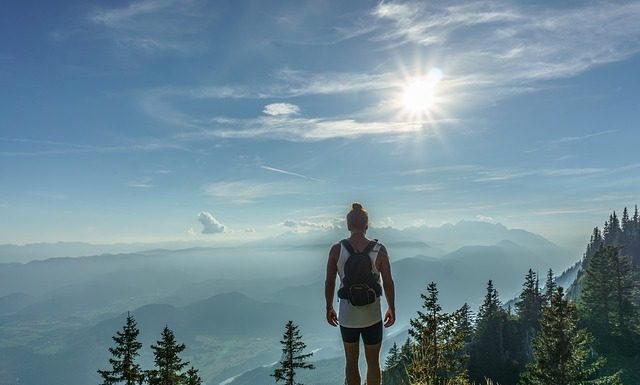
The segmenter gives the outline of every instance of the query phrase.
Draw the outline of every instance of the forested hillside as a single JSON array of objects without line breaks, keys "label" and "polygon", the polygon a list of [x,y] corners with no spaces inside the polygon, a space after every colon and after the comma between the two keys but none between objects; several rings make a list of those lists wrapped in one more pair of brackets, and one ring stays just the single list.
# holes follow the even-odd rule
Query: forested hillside
[{"label": "forested hillside", "polygon": [[575,280],[570,286],[570,292],[567,296],[550,269],[543,287],[538,276],[532,269],[525,277],[521,293],[515,302],[515,310],[502,304],[492,281],[488,281],[484,303],[479,308],[475,317],[471,317],[469,305],[464,304],[459,310],[449,313],[443,312],[438,300],[439,291],[435,283],[430,283],[422,296],[424,304],[411,323],[410,336],[402,346],[395,345],[389,350],[384,375],[386,384],[411,384],[415,383],[446,384],[484,383],[486,378],[504,385],[567,385],[593,383],[634,385],[640,383],[640,318],[639,313],[640,297],[638,268],[640,264],[640,220],[637,207],[632,217],[625,208],[621,220],[614,211],[605,223],[603,230],[595,228]]}]

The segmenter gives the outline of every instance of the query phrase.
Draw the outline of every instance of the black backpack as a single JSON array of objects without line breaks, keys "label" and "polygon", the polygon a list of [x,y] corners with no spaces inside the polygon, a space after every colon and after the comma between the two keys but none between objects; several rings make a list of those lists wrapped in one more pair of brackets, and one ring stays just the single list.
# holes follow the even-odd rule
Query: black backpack
[{"label": "black backpack", "polygon": [[350,255],[344,265],[344,277],[342,280],[343,285],[338,291],[338,297],[342,299],[348,299],[351,304],[355,306],[363,306],[373,303],[382,293],[382,289],[378,281],[376,274],[372,272],[372,264],[369,254],[373,249],[377,243],[377,239],[369,243],[365,249],[360,252],[356,252],[347,239],[340,241]]}]

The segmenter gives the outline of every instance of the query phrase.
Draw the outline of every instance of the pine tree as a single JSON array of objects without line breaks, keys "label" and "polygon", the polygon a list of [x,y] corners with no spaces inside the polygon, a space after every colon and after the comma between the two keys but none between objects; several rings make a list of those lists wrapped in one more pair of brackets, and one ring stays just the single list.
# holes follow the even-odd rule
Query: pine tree
[{"label": "pine tree", "polygon": [[185,350],[185,344],[177,344],[173,331],[166,326],[161,333],[161,340],[157,341],[157,344],[151,346],[154,354],[154,360],[156,369],[148,372],[149,381],[150,385],[181,385],[186,379],[186,375],[182,371],[190,362],[184,361],[178,356]]},{"label": "pine tree", "polygon": [[443,384],[452,379],[458,381],[466,377],[465,369],[466,355],[462,353],[466,334],[456,331],[455,316],[443,312],[438,300],[438,292],[437,285],[433,282],[427,286],[427,294],[420,294],[423,301],[423,311],[418,311],[418,316],[410,321],[411,326],[409,333],[415,342],[413,349],[412,360],[407,369],[409,377],[413,383],[428,383],[434,385]]},{"label": "pine tree", "polygon": [[516,303],[517,314],[525,334],[532,337],[538,329],[538,321],[542,307],[543,299],[540,293],[537,274],[531,269],[529,269],[524,282],[522,291]]},{"label": "pine tree", "polygon": [[605,232],[603,233],[605,245],[614,246],[619,246],[621,239],[621,232],[620,221],[615,211],[609,217],[608,225],[605,221]]},{"label": "pine tree", "polygon": [[295,381],[296,369],[315,369],[314,365],[306,362],[314,353],[302,353],[306,349],[306,345],[302,340],[298,327],[291,320],[286,324],[283,339],[281,340],[283,356],[278,366],[271,375],[275,378],[277,382],[283,381],[285,385],[304,385]]},{"label": "pine tree", "polygon": [[581,316],[589,330],[595,335],[598,340],[604,340],[610,333],[610,329],[611,297],[612,286],[610,278],[613,274],[609,260],[609,254],[613,250],[609,247],[601,247],[598,251],[593,254],[584,270],[581,295],[579,301],[579,308]]},{"label": "pine tree", "polygon": [[394,342],[388,353],[385,363],[384,370],[388,370],[394,367],[398,364],[400,357],[400,350],[398,347],[396,342]]},{"label": "pine tree", "polygon": [[97,370],[103,380],[102,385],[108,385],[122,383],[129,385],[133,385],[141,383],[144,377],[141,368],[135,361],[136,357],[140,354],[138,352],[143,344],[137,341],[139,330],[133,316],[127,313],[126,322],[121,331],[119,331],[112,338],[117,345],[108,349],[112,356],[109,360],[112,370]]},{"label": "pine tree", "polygon": [[511,318],[503,308],[497,291],[493,285],[492,280],[487,283],[487,291],[484,301],[479,310],[476,322],[475,334],[469,349],[470,355],[468,368],[470,380],[477,383],[483,383],[487,377],[501,384],[515,383],[518,376],[524,365],[526,358],[522,344],[522,339],[517,320]]},{"label": "pine tree", "polygon": [[202,380],[199,376],[198,370],[196,369],[192,366],[187,372],[186,374],[186,378],[185,385],[202,385]]},{"label": "pine tree", "polygon": [[579,307],[581,318],[600,343],[604,343],[601,347],[606,347],[612,336],[620,339],[620,344],[624,345],[631,342],[630,338],[637,338],[635,327],[638,317],[638,312],[634,302],[638,287],[634,279],[635,274],[630,256],[621,255],[619,247],[605,246],[595,253],[586,267],[583,282],[582,294],[580,298]]},{"label": "pine tree", "polygon": [[629,225],[630,221],[629,214],[626,206],[623,211],[622,221],[621,224],[621,228],[623,233],[627,232],[629,229]]},{"label": "pine tree", "polygon": [[462,333],[466,336],[465,343],[470,342],[473,335],[473,329],[472,312],[470,307],[468,303],[464,303],[463,306],[454,313],[454,319],[456,327],[456,332]]},{"label": "pine tree", "polygon": [[550,303],[544,310],[542,315],[540,332],[534,340],[534,362],[528,364],[520,380],[519,385],[580,385],[592,380],[599,384],[620,384],[619,374],[608,377],[594,378],[599,370],[605,363],[605,359],[601,357],[591,360],[591,345],[593,337],[585,330],[577,327],[577,314],[574,304],[565,299],[562,287],[558,287],[551,297]]},{"label": "pine tree", "polygon": [[553,272],[554,271],[550,268],[547,273],[547,277],[545,285],[545,292],[543,296],[543,302],[545,306],[549,303],[553,293],[557,287]]},{"label": "pine tree", "polygon": [[630,337],[633,323],[636,318],[636,310],[633,303],[633,299],[637,286],[634,281],[634,273],[631,258],[620,254],[618,249],[610,256],[612,265],[614,290],[614,309],[613,330],[615,335],[625,338]]},{"label": "pine tree", "polygon": [[479,310],[478,315],[478,324],[485,322],[491,318],[500,311],[502,305],[499,299],[498,293],[493,284],[493,280],[489,280],[487,286],[486,293],[484,301]]},{"label": "pine tree", "polygon": [[407,338],[402,346],[398,348],[395,359],[392,359],[390,363],[388,357],[384,372],[382,372],[382,383],[386,385],[409,385],[411,384],[409,379],[407,370],[412,360],[412,350],[413,350],[410,338]]}]

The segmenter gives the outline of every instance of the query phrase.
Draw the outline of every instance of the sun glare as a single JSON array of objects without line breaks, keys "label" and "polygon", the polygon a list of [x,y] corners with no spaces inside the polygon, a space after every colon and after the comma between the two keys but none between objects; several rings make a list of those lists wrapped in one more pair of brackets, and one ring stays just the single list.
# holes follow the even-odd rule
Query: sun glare
[{"label": "sun glare", "polygon": [[435,101],[437,87],[439,82],[442,77],[442,72],[438,69],[431,69],[427,75],[428,76],[414,78],[408,81],[404,88],[402,96],[402,105],[405,110],[414,115],[420,115],[428,113],[432,107]]}]

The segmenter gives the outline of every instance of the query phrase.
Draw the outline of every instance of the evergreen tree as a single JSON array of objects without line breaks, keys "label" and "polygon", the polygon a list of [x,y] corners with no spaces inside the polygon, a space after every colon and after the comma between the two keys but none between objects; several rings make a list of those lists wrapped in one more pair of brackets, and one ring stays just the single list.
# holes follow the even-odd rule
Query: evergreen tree
[{"label": "evergreen tree", "polygon": [[412,360],[412,345],[410,340],[408,337],[405,342],[398,350],[396,354],[396,358],[391,360],[391,366],[389,363],[389,357],[382,375],[382,383],[386,385],[410,385],[410,381],[408,376],[407,369]]},{"label": "evergreen tree", "polygon": [[184,361],[178,356],[185,350],[185,344],[177,344],[173,331],[166,326],[161,333],[161,340],[157,341],[157,344],[151,346],[154,354],[154,360],[156,369],[148,372],[148,376],[150,385],[180,385],[184,383],[187,377],[182,371],[190,362]]},{"label": "evergreen tree", "polygon": [[608,384],[621,384],[618,374],[608,377],[595,378],[598,371],[606,361],[601,357],[592,360],[591,347],[592,337],[586,330],[578,328],[575,306],[564,297],[563,289],[559,286],[551,297],[550,303],[544,310],[542,315],[540,332],[534,340],[534,351],[535,361],[527,365],[526,369],[522,375],[519,384],[524,385],[580,385],[589,383]]},{"label": "evergreen tree", "polygon": [[306,349],[306,345],[302,340],[298,326],[293,323],[293,321],[288,321],[285,327],[285,332],[281,341],[283,356],[278,366],[271,375],[275,378],[277,382],[283,381],[285,385],[304,385],[295,381],[296,369],[315,369],[314,365],[306,362],[314,353],[302,353]]},{"label": "evergreen tree", "polygon": [[553,272],[554,271],[550,268],[547,273],[547,277],[545,285],[545,293],[543,297],[543,301],[544,305],[547,305],[550,301],[551,297],[557,286],[555,280]]},{"label": "evergreen tree", "polygon": [[516,303],[517,314],[525,334],[532,337],[538,329],[538,320],[541,312],[543,300],[539,288],[539,283],[537,275],[533,270],[529,269],[524,282],[522,291]]},{"label": "evergreen tree", "polygon": [[423,301],[423,311],[418,311],[417,318],[411,320],[409,333],[415,342],[413,349],[412,360],[407,369],[409,377],[413,383],[428,383],[434,385],[444,384],[449,380],[454,380],[459,382],[466,377],[465,369],[466,355],[462,353],[466,334],[456,330],[455,316],[443,312],[438,300],[438,294],[437,285],[433,282],[427,286],[427,294],[420,294]]},{"label": "evergreen tree", "polygon": [[634,281],[634,273],[631,258],[620,254],[619,250],[616,250],[611,256],[614,290],[614,309],[613,330],[616,335],[625,338],[631,337],[634,322],[636,318],[636,310],[633,303],[633,299],[637,286]]},{"label": "evergreen tree", "polygon": [[533,360],[533,349],[531,342],[537,333],[539,328],[539,320],[543,305],[544,299],[540,292],[539,285],[539,280],[536,273],[529,269],[524,282],[522,291],[517,300],[516,305],[518,319],[523,347],[523,351],[528,361]]},{"label": "evergreen tree", "polygon": [[98,370],[99,375],[102,377],[102,385],[109,385],[121,383],[129,385],[141,384],[144,378],[143,373],[140,367],[135,361],[136,357],[139,355],[138,350],[142,347],[142,343],[138,342],[137,338],[139,334],[139,330],[133,316],[127,313],[126,322],[121,331],[119,331],[112,338],[117,346],[108,349],[112,356],[109,360],[111,366],[111,370]]},{"label": "evergreen tree", "polygon": [[187,372],[186,374],[186,378],[185,385],[202,385],[202,380],[199,376],[198,370],[196,369],[192,366]]},{"label": "evergreen tree", "polygon": [[629,229],[630,220],[629,215],[627,208],[626,206],[623,211],[623,214],[621,224],[621,229],[623,233],[627,232]]},{"label": "evergreen tree", "polygon": [[390,349],[386,359],[385,362],[384,370],[388,370],[396,366],[398,363],[400,359],[400,350],[398,347],[396,342],[394,342],[394,343]]},{"label": "evergreen tree", "polygon": [[489,280],[487,286],[485,298],[479,310],[478,315],[478,326],[485,326],[481,324],[487,321],[502,310],[502,305],[499,299],[498,293],[493,284],[493,280]]},{"label": "evergreen tree", "polygon": [[[581,318],[590,331],[594,334],[601,347],[606,349],[611,342],[621,346],[633,347],[638,337],[635,327],[638,318],[638,314],[634,300],[637,293],[637,285],[633,268],[631,258],[620,254],[620,249],[613,246],[605,246],[595,253],[586,267],[583,282],[582,294],[580,298],[579,307]],[[612,337],[616,337],[619,341],[610,341]]]},{"label": "evergreen tree", "polygon": [[608,222],[605,222],[605,228],[603,234],[604,241],[605,245],[612,246],[619,246],[621,239],[621,232],[620,221],[617,216],[615,210],[610,216]]},{"label": "evergreen tree", "polygon": [[609,255],[613,250],[610,248],[601,247],[590,259],[584,271],[582,283],[582,290],[579,302],[579,309],[581,314],[581,318],[590,331],[596,336],[598,340],[604,340],[610,333],[610,324],[609,319],[611,311],[611,290],[612,290],[610,278],[612,276],[611,265],[609,262]]},{"label": "evergreen tree", "polygon": [[473,329],[472,312],[470,307],[468,303],[464,303],[463,306],[454,313],[454,319],[456,327],[456,331],[465,335],[465,343],[470,342],[473,335]]},{"label": "evergreen tree", "polygon": [[484,301],[479,310],[476,323],[476,331],[469,350],[470,354],[468,369],[470,380],[477,383],[484,382],[488,378],[500,384],[514,384],[524,365],[526,358],[522,344],[523,337],[519,331],[518,321],[511,318],[503,308],[497,291],[493,285],[492,280],[487,283],[487,291]]}]

